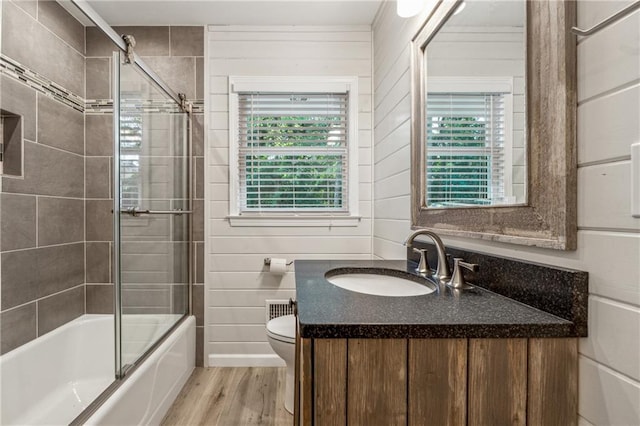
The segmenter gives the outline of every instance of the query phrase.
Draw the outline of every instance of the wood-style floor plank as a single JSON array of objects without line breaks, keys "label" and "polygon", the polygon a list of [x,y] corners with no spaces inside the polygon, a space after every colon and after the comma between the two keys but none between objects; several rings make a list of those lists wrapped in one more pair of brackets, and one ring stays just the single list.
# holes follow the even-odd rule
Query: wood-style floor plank
[{"label": "wood-style floor plank", "polygon": [[293,418],[284,408],[284,401],[286,370],[282,368],[218,368],[196,368],[180,393],[162,422],[163,426],[205,425],[224,426],[289,426],[293,424]]}]

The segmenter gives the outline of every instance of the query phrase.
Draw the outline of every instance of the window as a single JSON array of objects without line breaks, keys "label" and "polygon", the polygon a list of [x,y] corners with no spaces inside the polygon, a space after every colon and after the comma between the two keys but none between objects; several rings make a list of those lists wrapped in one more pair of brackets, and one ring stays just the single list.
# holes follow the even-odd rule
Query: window
[{"label": "window", "polygon": [[504,170],[510,170],[511,134],[507,129],[511,128],[512,115],[511,108],[511,92],[509,83],[496,85],[495,81],[485,82],[476,81],[471,85],[464,81],[440,81],[429,82],[425,124],[427,153],[426,164],[426,195],[427,207],[449,207],[479,205],[499,205],[512,201],[511,194],[510,176]]},{"label": "window", "polygon": [[232,181],[230,186],[231,216],[249,218],[266,217],[307,218],[325,216],[354,218],[357,214],[357,145],[356,139],[357,87],[356,79],[311,79],[300,80],[288,78],[261,79],[230,77],[230,158]]}]

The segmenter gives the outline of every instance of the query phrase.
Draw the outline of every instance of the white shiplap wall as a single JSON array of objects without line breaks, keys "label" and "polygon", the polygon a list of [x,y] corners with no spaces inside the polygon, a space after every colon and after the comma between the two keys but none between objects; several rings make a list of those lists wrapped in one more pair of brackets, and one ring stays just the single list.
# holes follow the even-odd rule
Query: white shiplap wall
[{"label": "white shiplap wall", "polygon": [[[589,337],[580,341],[580,396],[579,411],[583,425],[640,425],[640,220],[630,216],[630,145],[640,140],[640,11],[630,16],[595,35],[580,41],[578,47],[578,144],[579,166],[578,251],[562,252],[458,238],[446,238],[444,243],[459,247],[588,271],[591,294],[589,304]],[[395,3],[389,2],[383,5],[374,23],[374,219],[373,246],[374,256],[381,258],[405,258],[402,242],[410,230],[410,158],[409,149],[410,117],[409,42],[429,12],[412,19],[401,19],[395,13]],[[589,27],[632,2],[579,0],[578,21],[580,27]]]},{"label": "white shiplap wall", "polygon": [[[206,337],[205,351],[210,365],[245,365],[274,362],[273,353],[265,336],[264,311],[265,299],[288,299],[295,295],[293,266],[282,279],[267,273],[263,263],[264,257],[283,257],[290,260],[329,258],[370,259],[372,252],[372,43],[370,26],[330,27],[267,27],[209,26],[207,36],[207,91],[208,125],[206,195],[206,254]],[[229,212],[228,79],[229,75],[282,76],[359,76],[359,192],[361,221],[357,227],[231,227],[225,218]]]}]

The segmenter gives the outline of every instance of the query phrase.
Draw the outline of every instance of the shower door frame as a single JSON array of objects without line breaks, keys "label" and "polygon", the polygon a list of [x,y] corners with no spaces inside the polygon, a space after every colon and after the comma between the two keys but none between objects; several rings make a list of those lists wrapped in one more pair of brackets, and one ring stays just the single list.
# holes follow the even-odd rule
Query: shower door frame
[{"label": "shower door frame", "polygon": [[[150,79],[150,83],[161,89],[176,102],[186,117],[186,155],[187,210],[180,214],[186,214],[188,218],[187,239],[188,248],[187,253],[187,312],[160,337],[144,352],[140,355],[134,363],[126,368],[122,364],[122,288],[120,259],[121,229],[121,217],[123,213],[121,209],[120,139],[120,76],[120,70],[123,63],[122,59],[127,50],[127,46],[123,39],[118,39],[124,44],[124,49],[117,43],[122,51],[115,51],[112,56],[113,100],[113,200],[113,244],[114,249],[113,264],[114,269],[113,280],[114,290],[115,364],[115,377],[120,380],[124,379],[136,369],[182,322],[185,318],[193,314],[193,264],[194,258],[192,237],[193,233],[193,187],[192,128],[192,107],[183,94],[175,95],[153,71],[149,72],[138,61],[146,64],[133,53],[136,60],[124,65],[132,66],[137,69]],[[112,28],[107,28],[116,34]]]}]

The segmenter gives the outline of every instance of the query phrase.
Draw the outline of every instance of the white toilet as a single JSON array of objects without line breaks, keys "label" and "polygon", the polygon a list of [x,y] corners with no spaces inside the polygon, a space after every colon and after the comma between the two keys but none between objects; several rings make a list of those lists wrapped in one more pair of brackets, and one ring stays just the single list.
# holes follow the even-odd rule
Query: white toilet
[{"label": "white toilet", "polygon": [[270,345],[277,355],[284,360],[286,364],[285,409],[289,412],[293,414],[294,403],[295,351],[295,335],[296,323],[294,315],[285,315],[271,320],[267,323],[266,328],[267,337]]}]

